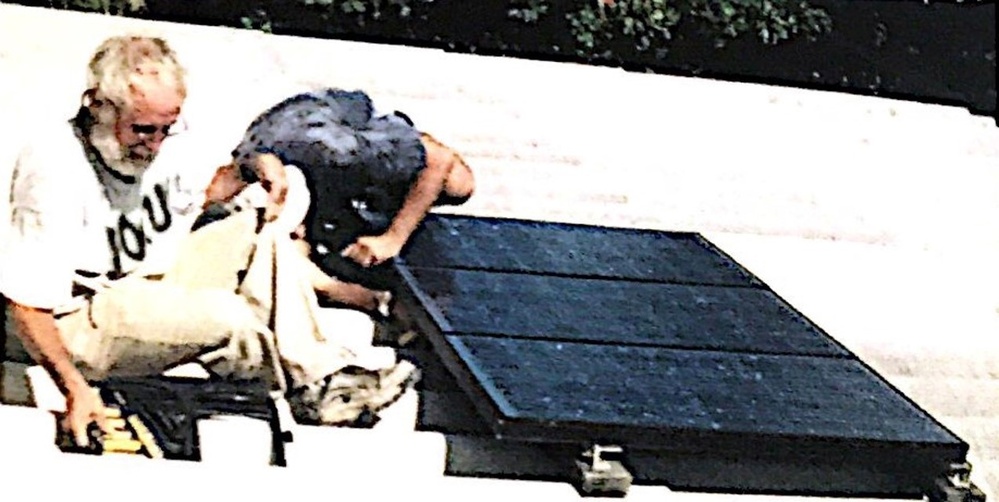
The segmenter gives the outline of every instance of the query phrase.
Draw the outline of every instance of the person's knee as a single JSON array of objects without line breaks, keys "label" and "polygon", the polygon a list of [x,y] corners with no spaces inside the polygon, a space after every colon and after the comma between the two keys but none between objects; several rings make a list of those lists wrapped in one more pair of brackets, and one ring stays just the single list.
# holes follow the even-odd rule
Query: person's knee
[{"label": "person's knee", "polygon": [[220,335],[220,348],[215,350],[219,357],[215,370],[242,378],[254,377],[265,373],[276,349],[276,344],[271,331],[260,316],[266,315],[262,308],[258,311],[243,297],[237,294],[228,292],[217,292],[204,300],[212,302],[214,313],[213,322]]},{"label": "person's knee", "polygon": [[218,329],[224,332],[226,337],[255,337],[254,333],[267,330],[267,326],[263,321],[267,314],[264,307],[259,305],[257,310],[246,298],[234,292],[224,291],[205,291],[203,295],[204,300],[212,305],[210,316]]}]

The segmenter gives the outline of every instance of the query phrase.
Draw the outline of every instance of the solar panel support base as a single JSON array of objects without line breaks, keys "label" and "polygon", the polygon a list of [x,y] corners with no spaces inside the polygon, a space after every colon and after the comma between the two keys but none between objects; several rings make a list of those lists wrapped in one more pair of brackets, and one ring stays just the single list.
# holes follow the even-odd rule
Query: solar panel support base
[{"label": "solar panel support base", "polygon": [[970,481],[971,463],[960,463],[952,464],[944,475],[937,479],[927,495],[928,502],[986,502],[986,494]]},{"label": "solar panel support base", "polygon": [[629,491],[633,478],[632,474],[626,469],[622,462],[623,448],[611,445],[607,446],[594,445],[589,449],[584,451],[576,461],[576,467],[575,472],[577,488],[581,495],[591,497],[624,497]]}]

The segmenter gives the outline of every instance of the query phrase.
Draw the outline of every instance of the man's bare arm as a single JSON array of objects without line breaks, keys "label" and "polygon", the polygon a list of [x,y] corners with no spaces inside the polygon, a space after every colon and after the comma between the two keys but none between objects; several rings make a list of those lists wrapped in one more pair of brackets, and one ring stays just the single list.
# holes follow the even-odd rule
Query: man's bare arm
[{"label": "man's bare arm", "polygon": [[400,210],[386,231],[386,235],[401,244],[406,242],[444,191],[447,179],[456,163],[456,156],[450,151],[435,141],[427,140],[428,136],[423,136],[422,140],[426,150],[426,166],[420,173],[415,183],[408,193]]},{"label": "man's bare arm", "polygon": [[34,359],[47,369],[64,393],[80,388],[89,387],[88,383],[72,362],[71,357],[62,340],[52,311],[33,308],[8,300],[18,336]]},{"label": "man's bare arm", "polygon": [[440,203],[444,198],[462,202],[470,197],[474,189],[474,179],[470,169],[458,154],[425,132],[420,137],[426,151],[427,165],[408,194],[400,211],[386,232],[402,246],[423,220],[433,205]]},{"label": "man's bare arm", "polygon": [[384,234],[380,236],[359,238],[357,242],[347,247],[342,254],[365,266],[376,265],[396,256],[435,204],[446,203],[462,203],[470,197],[474,189],[474,179],[469,168],[462,158],[451,149],[427,134],[422,134],[421,139],[426,151],[426,166],[419,175],[416,182],[407,195],[402,207]]},{"label": "man's bare arm", "polygon": [[61,336],[52,311],[27,306],[8,300],[17,335],[33,358],[47,370],[67,400],[66,407],[67,413],[65,426],[72,432],[78,445],[88,445],[87,428],[89,424],[95,422],[105,431],[109,431],[106,421],[103,403],[97,393],[74,364]]}]

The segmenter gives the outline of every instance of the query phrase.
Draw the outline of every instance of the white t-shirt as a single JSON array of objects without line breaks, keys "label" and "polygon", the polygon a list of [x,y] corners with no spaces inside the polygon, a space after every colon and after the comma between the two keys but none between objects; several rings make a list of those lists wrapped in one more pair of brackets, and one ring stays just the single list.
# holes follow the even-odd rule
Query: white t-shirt
[{"label": "white t-shirt", "polygon": [[11,189],[10,226],[0,262],[0,292],[16,302],[38,308],[69,310],[74,304],[73,283],[86,284],[136,272],[142,264],[142,274],[163,271],[172,262],[183,236],[188,234],[204,200],[204,190],[216,167],[198,160],[196,150],[183,134],[165,140],[156,159],[139,179],[130,184],[91,164],[70,122],[66,121],[34,137],[21,152],[14,168]]}]

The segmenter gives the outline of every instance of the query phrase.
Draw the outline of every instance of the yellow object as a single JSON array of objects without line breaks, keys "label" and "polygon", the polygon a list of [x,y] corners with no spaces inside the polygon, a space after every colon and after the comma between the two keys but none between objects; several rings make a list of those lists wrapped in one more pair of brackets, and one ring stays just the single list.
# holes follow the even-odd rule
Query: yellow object
[{"label": "yellow object", "polygon": [[106,421],[108,426],[115,430],[119,430],[123,431],[127,430],[127,425],[125,420],[120,418],[111,418]]},{"label": "yellow object", "polygon": [[106,433],[104,436],[105,441],[110,440],[133,440],[134,438],[132,433],[127,430],[123,429],[121,430],[115,430],[109,433]]},{"label": "yellow object", "polygon": [[138,453],[143,447],[142,443],[133,439],[116,439],[106,438],[103,443],[103,451],[109,453]]},{"label": "yellow object", "polygon": [[136,414],[128,417],[128,421],[148,455],[152,458],[163,458],[164,454],[162,450],[157,444],[154,436]]}]

